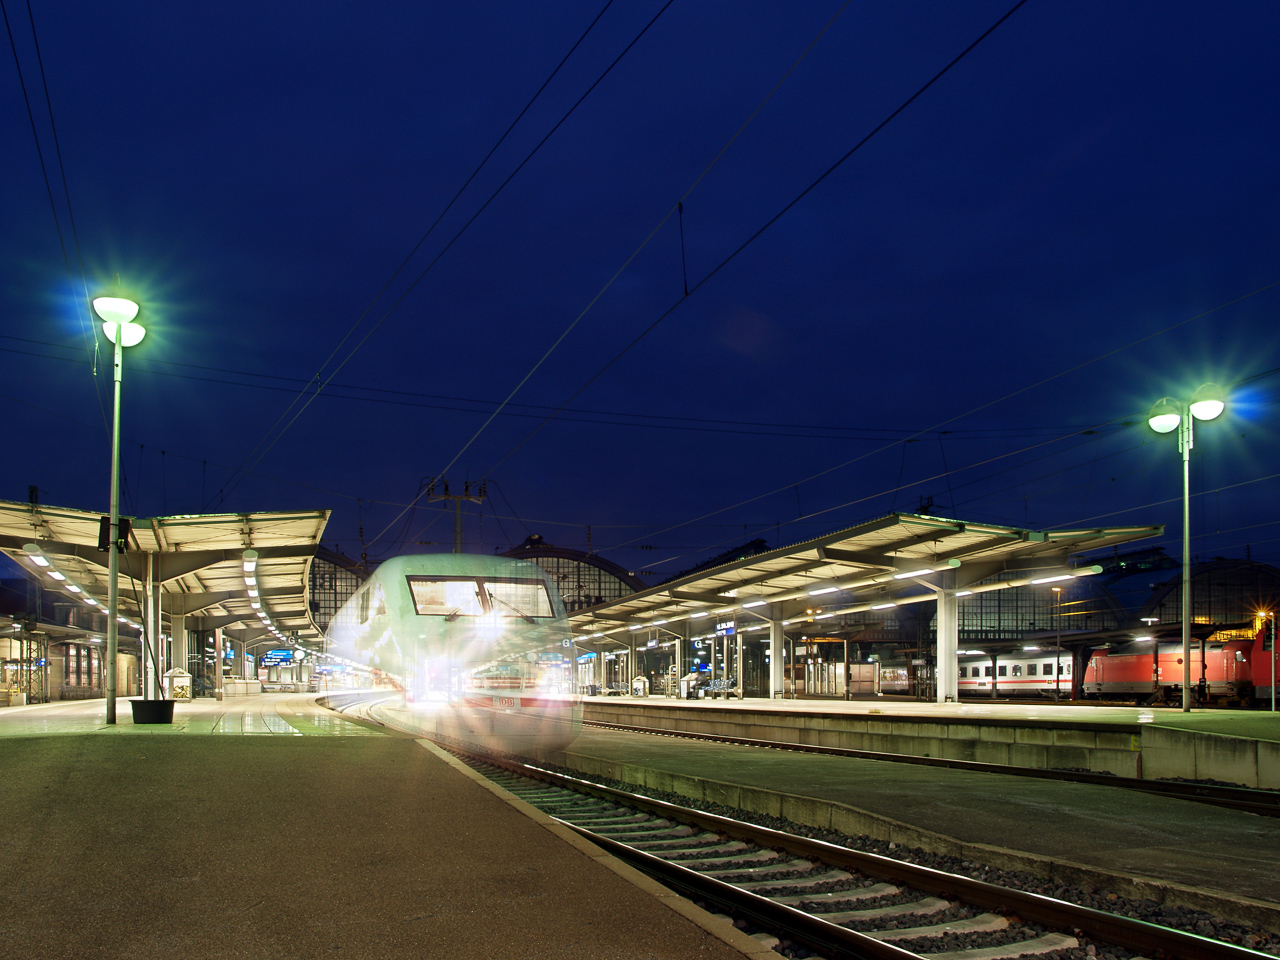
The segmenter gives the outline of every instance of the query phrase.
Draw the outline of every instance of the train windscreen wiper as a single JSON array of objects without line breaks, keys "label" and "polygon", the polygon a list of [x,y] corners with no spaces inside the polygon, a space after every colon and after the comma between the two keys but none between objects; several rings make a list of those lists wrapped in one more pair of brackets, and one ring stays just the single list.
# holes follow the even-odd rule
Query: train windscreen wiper
[{"label": "train windscreen wiper", "polygon": [[486,589],[486,592],[489,598],[491,606],[494,602],[499,603],[506,607],[530,624],[536,625],[537,621],[531,616],[516,607],[508,602],[494,595],[493,592]]}]

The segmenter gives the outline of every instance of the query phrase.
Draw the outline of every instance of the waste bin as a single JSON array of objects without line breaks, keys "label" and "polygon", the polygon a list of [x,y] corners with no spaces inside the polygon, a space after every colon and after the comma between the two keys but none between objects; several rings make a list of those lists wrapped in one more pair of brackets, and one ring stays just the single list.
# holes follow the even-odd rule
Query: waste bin
[{"label": "waste bin", "polygon": [[647,697],[649,694],[649,681],[647,677],[643,676],[637,676],[632,681],[632,695],[635,697]]},{"label": "waste bin", "polygon": [[192,698],[192,677],[190,673],[180,668],[175,667],[164,674],[163,678],[165,695],[169,699],[190,702]]}]

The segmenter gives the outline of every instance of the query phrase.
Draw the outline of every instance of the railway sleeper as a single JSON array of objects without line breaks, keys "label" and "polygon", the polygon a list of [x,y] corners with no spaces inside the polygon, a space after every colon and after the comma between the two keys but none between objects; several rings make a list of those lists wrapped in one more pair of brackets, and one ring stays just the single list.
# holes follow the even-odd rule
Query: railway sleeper
[{"label": "railway sleeper", "polygon": [[705,859],[709,861],[718,856],[754,850],[755,845],[740,841],[730,841],[708,846],[684,846],[650,851],[653,855],[689,866]]},{"label": "railway sleeper", "polygon": [[[816,905],[881,898],[901,894],[901,888],[887,883],[877,883],[866,887],[845,891],[798,894],[770,897],[776,902],[802,908],[807,905]],[[805,884],[812,884],[813,880],[804,880]]]},{"label": "railway sleeper", "polygon": [[[786,860],[758,867],[738,868],[715,870],[698,870],[704,875],[720,879],[738,886],[743,886],[732,878],[741,876],[749,880],[758,877],[779,873],[801,873],[813,870],[816,865],[808,860]],[[780,856],[773,851],[775,857]]]},{"label": "railway sleeper", "polygon": [[997,914],[985,913],[974,917],[949,921],[937,924],[875,932],[864,932],[866,936],[879,940],[886,941],[909,939],[915,937],[934,937],[949,933],[968,933],[989,932],[1006,929],[1009,925],[1009,920]]},{"label": "railway sleeper", "polygon": [[725,837],[705,831],[697,832],[692,827],[683,827],[669,832],[669,838],[638,840],[628,845],[659,855],[664,851],[670,849],[680,849],[697,850],[699,845],[712,846],[725,842]]},{"label": "railway sleeper", "polygon": [[[677,845],[690,846],[699,842],[722,842],[723,838],[717,835],[699,831],[695,828],[685,825],[677,825],[668,830],[658,831],[639,831],[632,834],[638,839],[625,841],[630,846],[657,854],[659,849],[667,845]],[[612,834],[611,839],[621,839],[626,835]],[[662,835],[655,837],[650,835],[656,832]]]},{"label": "railway sleeper", "polygon": [[[737,882],[733,885],[769,897],[771,891],[794,890],[802,890],[820,884],[842,882],[855,879],[854,875],[839,869],[834,869],[820,874],[788,879],[763,879],[756,881]],[[820,893],[809,893],[807,899],[817,899],[824,895]]]},{"label": "railway sleeper", "polygon": [[565,811],[556,815],[558,819],[564,820],[575,823],[588,829],[605,828],[613,826],[632,826],[636,824],[656,824],[661,823],[670,825],[670,821],[661,820],[655,820],[648,814],[631,812],[621,813],[611,816],[602,816],[596,813],[579,813],[571,811]]},{"label": "railway sleeper", "polygon": [[1006,960],[1013,957],[1044,954],[1073,949],[1079,947],[1079,942],[1075,937],[1058,933],[1049,933],[1030,940],[986,948],[966,949],[934,953],[920,954],[934,960]]},{"label": "railway sleeper", "polygon": [[[746,869],[755,869],[752,864],[763,864],[778,860],[781,856],[778,852],[770,850],[757,850],[753,852],[742,853],[737,851],[726,852],[725,856],[675,861],[681,866],[708,874],[718,874],[725,873],[726,869],[716,870],[707,869],[719,866],[723,868],[733,865],[732,872],[742,872]],[[746,850],[752,849],[744,845]],[[786,865],[790,868],[790,862]],[[739,863],[744,867],[738,867]]]},{"label": "railway sleeper", "polygon": [[[873,921],[887,918],[914,915],[925,916],[950,909],[954,905],[947,900],[931,897],[927,897],[916,901],[866,909],[815,914],[822,919],[832,923],[843,924],[856,921]],[[882,931],[886,933],[894,933],[897,931]],[[872,931],[867,931],[867,935],[872,935]]]}]

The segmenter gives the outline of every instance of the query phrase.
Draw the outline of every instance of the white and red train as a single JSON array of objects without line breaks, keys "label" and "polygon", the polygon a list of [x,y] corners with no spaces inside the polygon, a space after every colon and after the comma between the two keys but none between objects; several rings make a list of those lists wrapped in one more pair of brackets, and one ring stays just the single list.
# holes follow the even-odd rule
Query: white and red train
[{"label": "white and red train", "polygon": [[[1090,652],[1080,671],[1080,661],[1065,646],[1058,652],[1052,646],[988,654],[962,654],[958,659],[958,691],[963,698],[1004,697],[1070,698],[1074,695],[1094,699],[1146,701],[1152,698],[1168,702],[1180,700],[1183,681],[1181,641],[1148,639]],[[1270,645],[1264,638],[1269,626],[1253,634],[1207,642],[1204,647],[1204,682],[1201,686],[1201,644],[1193,640],[1190,659],[1193,696],[1199,700],[1247,703],[1270,699],[1274,666],[1280,674],[1280,663],[1275,663]],[[882,693],[913,694],[910,669],[900,663],[886,662],[880,670]]]}]

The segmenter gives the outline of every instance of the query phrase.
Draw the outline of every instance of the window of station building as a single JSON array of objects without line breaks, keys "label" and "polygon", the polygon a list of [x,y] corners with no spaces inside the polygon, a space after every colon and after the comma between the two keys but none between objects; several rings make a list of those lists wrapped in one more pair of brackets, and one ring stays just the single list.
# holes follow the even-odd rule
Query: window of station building
[{"label": "window of station building", "polygon": [[1012,667],[1012,674],[1014,677],[1018,677],[1022,676],[1022,664],[1013,664]]},{"label": "window of station building", "polygon": [[997,672],[999,677],[1003,677],[1007,676],[1007,665],[1002,664],[998,666],[998,670]]}]

